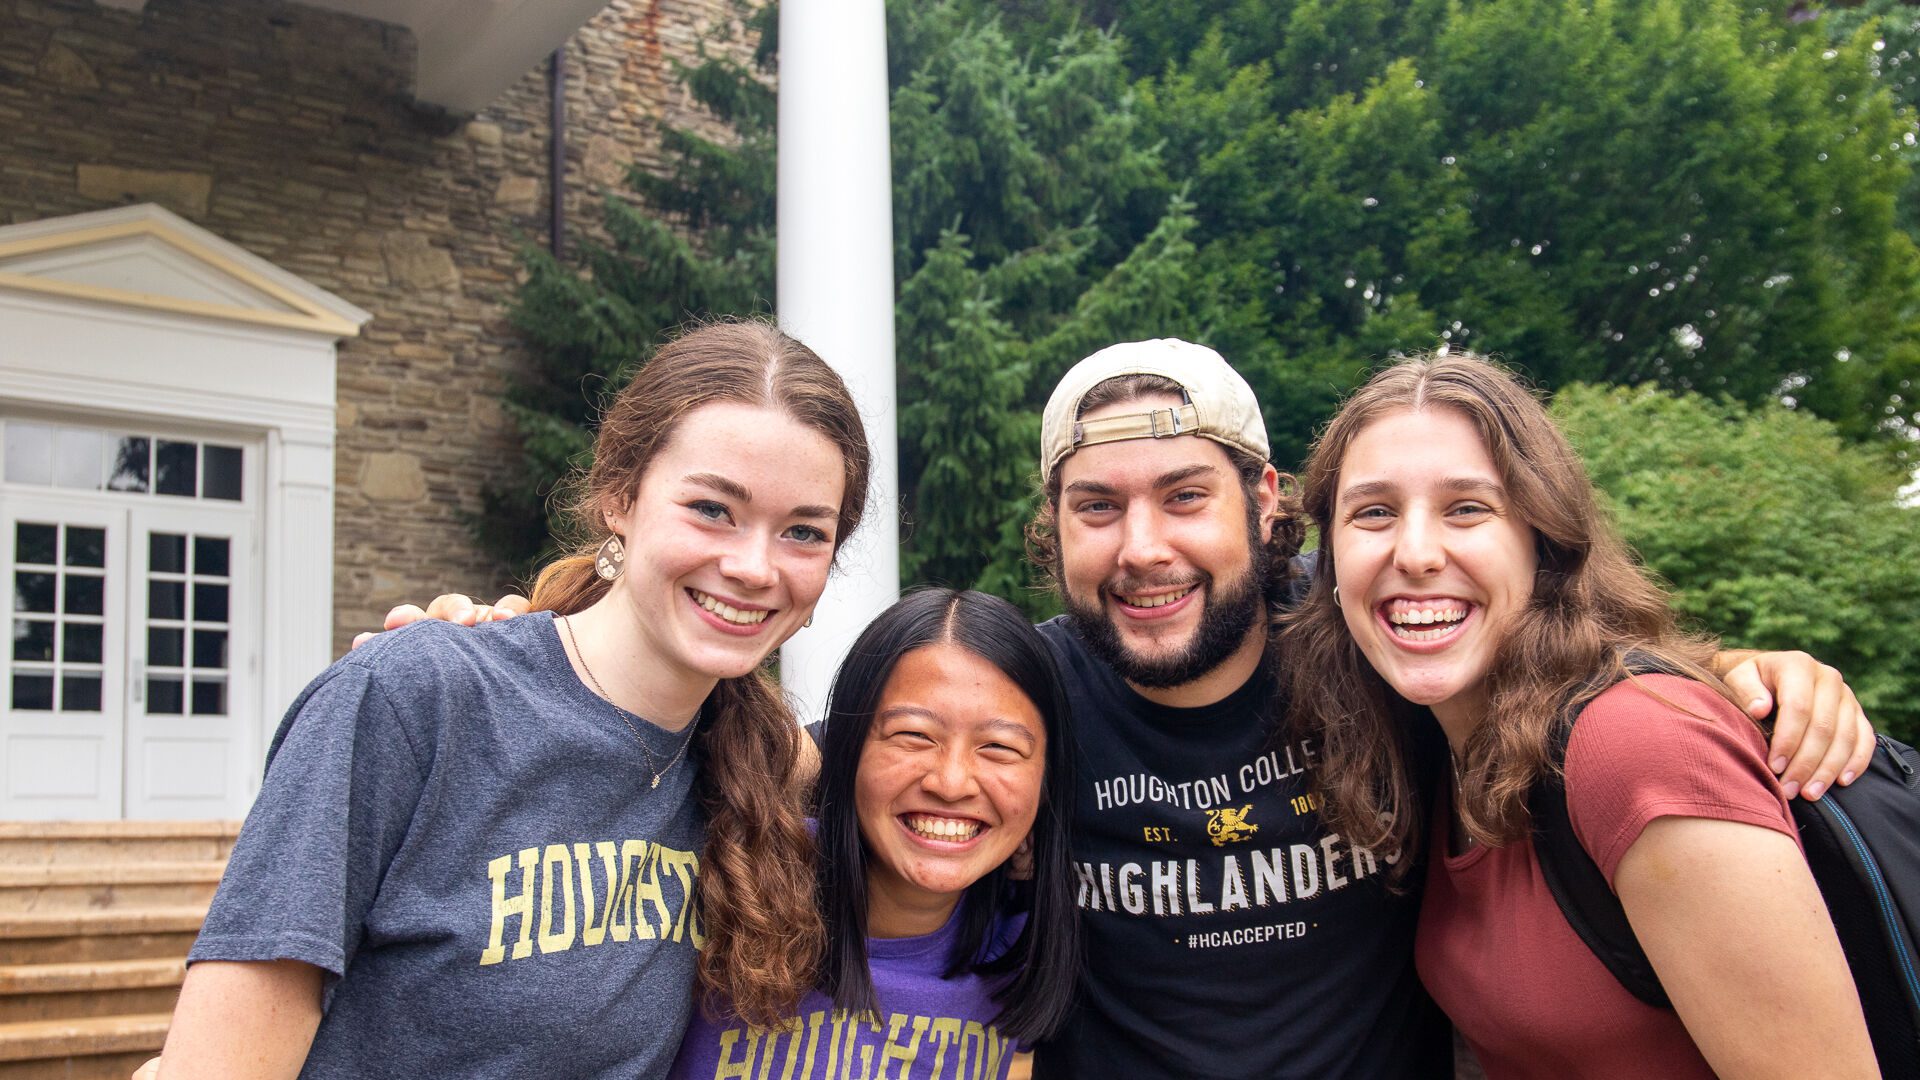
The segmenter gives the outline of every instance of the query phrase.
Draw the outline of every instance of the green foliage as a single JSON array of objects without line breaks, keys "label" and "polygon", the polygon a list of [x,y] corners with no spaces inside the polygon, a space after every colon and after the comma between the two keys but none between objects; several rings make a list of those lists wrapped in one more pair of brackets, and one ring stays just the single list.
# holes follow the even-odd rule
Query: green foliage
[{"label": "green foliage", "polygon": [[1580,451],[1622,530],[1649,567],[1673,585],[1677,609],[1735,647],[1806,650],[1841,669],[1876,724],[1907,742],[1920,736],[1920,557],[1920,510],[1896,502],[1903,475],[1880,448],[1848,444],[1834,424],[1775,405],[1754,407],[1638,387],[1566,387],[1554,398],[1553,411]]},{"label": "green foliage", "polygon": [[1032,589],[1020,536],[1032,510],[1039,410],[1058,375],[1087,352],[1119,340],[1203,331],[1191,312],[1192,207],[1165,177],[1156,149],[1141,130],[1116,37],[1069,22],[1030,54],[981,3],[890,4],[896,274],[901,286],[896,313],[902,497],[907,519],[902,551],[903,578],[975,587],[1005,595],[1041,616],[1051,611],[1051,598]]},{"label": "green foliage", "polygon": [[1145,0],[1116,16],[1133,45],[1143,116],[1163,141],[1170,178],[1190,182],[1211,337],[1262,392],[1278,458],[1297,461],[1327,408],[1380,356],[1452,343],[1501,354],[1549,388],[1577,380],[1661,382],[1760,403],[1784,394],[1860,439],[1915,422],[1911,380],[1920,366],[1914,329],[1920,260],[1895,208],[1912,175],[1903,146],[1912,126],[1875,66],[1892,62],[1864,33],[1833,42],[1829,26],[1789,22],[1785,10],[1712,0],[1464,0],[1453,4],[1334,0],[1202,5],[1152,19],[1131,16],[1168,6]]},{"label": "green foliage", "polygon": [[[1920,366],[1920,257],[1913,242],[1913,106],[1920,98],[1920,19],[1888,0],[1800,21],[1785,0],[1743,5],[1721,0],[896,0],[888,5],[904,579],[985,587],[1044,615],[1049,600],[1031,591],[1019,536],[1031,510],[1038,411],[1055,378],[1083,354],[1116,341],[1177,334],[1219,347],[1261,394],[1278,462],[1296,464],[1336,402],[1385,356],[1449,343],[1498,354],[1550,389],[1577,382],[1652,383],[1736,400],[1771,418],[1781,402],[1824,419],[1843,440],[1909,452]],[[771,310],[774,164],[773,8],[761,8],[756,65],[711,58],[682,72],[690,88],[738,137],[717,142],[668,131],[666,169],[631,177],[635,195],[607,200],[607,243],[562,266],[535,254],[515,317],[536,347],[540,368],[510,399],[528,454],[522,483],[488,495],[498,546],[527,561],[549,529],[540,508],[565,465],[586,452],[595,401],[689,316]],[[1708,621],[1736,639],[1816,647],[1823,641],[1776,637],[1785,609],[1743,616],[1731,601]]]}]

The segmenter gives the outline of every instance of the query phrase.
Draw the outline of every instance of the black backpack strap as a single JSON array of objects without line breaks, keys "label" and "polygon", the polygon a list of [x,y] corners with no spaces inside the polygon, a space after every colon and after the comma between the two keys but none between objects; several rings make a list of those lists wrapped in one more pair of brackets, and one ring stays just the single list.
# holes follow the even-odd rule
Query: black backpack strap
[{"label": "black backpack strap", "polygon": [[[1529,798],[1535,853],[1547,885],[1572,929],[1624,987],[1638,999],[1655,1007],[1670,1008],[1670,1001],[1633,931],[1620,901],[1572,827],[1566,799],[1564,769],[1566,754],[1578,708],[1570,709],[1556,724],[1548,744],[1552,770],[1537,783]],[[1658,663],[1629,653],[1627,669],[1635,673],[1660,670]]]}]

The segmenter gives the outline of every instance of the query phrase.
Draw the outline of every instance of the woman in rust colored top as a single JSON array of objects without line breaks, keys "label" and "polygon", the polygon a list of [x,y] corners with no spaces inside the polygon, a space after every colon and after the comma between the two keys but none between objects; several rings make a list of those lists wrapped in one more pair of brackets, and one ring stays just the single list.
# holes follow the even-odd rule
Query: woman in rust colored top
[{"label": "woman in rust colored top", "polygon": [[[1678,630],[1662,591],[1640,572],[1604,518],[1578,458],[1537,401],[1505,371],[1477,357],[1445,354],[1407,360],[1383,371],[1349,400],[1324,433],[1304,474],[1305,506],[1322,531],[1319,572],[1281,647],[1293,670],[1294,722],[1320,743],[1319,774],[1335,829],[1387,855],[1417,848],[1424,808],[1409,775],[1414,726],[1431,723],[1409,704],[1428,707],[1450,749],[1452,783],[1441,781],[1425,834],[1432,848],[1417,947],[1419,972],[1494,1078],[1872,1076],[1878,1072],[1850,974],[1766,758],[1766,742],[1709,669],[1713,645]],[[1614,888],[1675,1009],[1650,1008],[1621,987],[1569,927],[1544,883],[1529,834],[1528,794],[1550,767],[1549,732],[1571,703],[1582,709],[1566,754],[1565,783],[1573,829]],[[1685,676],[1629,675],[1623,658],[1633,651]]]}]

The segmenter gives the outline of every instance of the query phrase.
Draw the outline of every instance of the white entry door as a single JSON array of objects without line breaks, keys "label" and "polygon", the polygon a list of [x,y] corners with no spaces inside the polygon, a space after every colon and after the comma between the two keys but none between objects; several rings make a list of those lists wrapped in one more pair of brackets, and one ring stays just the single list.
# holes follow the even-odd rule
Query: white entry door
[{"label": "white entry door", "polygon": [[125,605],[127,589],[126,512],[76,498],[7,496],[0,516],[0,561],[12,586],[8,687],[0,703],[0,818],[111,818],[123,815]]},{"label": "white entry door", "polygon": [[147,505],[129,511],[129,672],[125,701],[125,816],[133,818],[204,818],[234,816],[246,806],[247,771],[253,767],[240,702],[253,701],[254,643],[248,640],[251,545],[247,519],[243,515]]},{"label": "white entry door", "polygon": [[0,503],[0,559],[12,581],[11,642],[5,691],[0,697],[0,818],[218,818],[245,812],[252,755],[242,703],[254,700],[258,645],[251,639],[251,529],[245,513],[159,505],[112,505],[78,496],[8,494]]}]

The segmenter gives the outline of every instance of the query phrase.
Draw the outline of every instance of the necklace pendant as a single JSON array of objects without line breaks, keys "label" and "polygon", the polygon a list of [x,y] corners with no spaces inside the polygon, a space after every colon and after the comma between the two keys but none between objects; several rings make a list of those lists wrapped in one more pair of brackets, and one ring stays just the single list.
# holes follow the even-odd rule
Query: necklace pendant
[{"label": "necklace pendant", "polygon": [[661,778],[659,775],[655,775],[652,779],[651,784],[651,789],[656,789],[659,787]]}]

